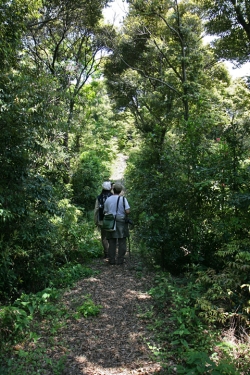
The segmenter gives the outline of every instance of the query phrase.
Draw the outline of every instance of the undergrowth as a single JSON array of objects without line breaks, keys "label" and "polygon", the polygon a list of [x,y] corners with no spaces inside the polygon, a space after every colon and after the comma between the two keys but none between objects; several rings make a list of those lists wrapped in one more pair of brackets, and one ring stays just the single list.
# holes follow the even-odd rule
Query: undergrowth
[{"label": "undergrowth", "polygon": [[213,320],[204,319],[204,315],[198,302],[206,291],[203,283],[198,283],[194,275],[189,274],[181,277],[174,277],[169,274],[158,271],[156,278],[156,284],[149,292],[153,299],[154,305],[150,311],[143,315],[143,318],[148,320],[148,328],[154,331],[155,342],[148,344],[152,351],[158,358],[165,369],[164,374],[197,375],[201,374],[218,375],[249,375],[250,359],[249,353],[250,343],[245,328],[241,326],[241,333],[232,320],[223,325],[219,320],[211,319]]},{"label": "undergrowth", "polygon": [[[70,311],[61,301],[61,297],[64,289],[73,286],[75,282],[82,278],[92,276],[94,271],[79,264],[68,264],[58,270],[57,275],[51,283],[51,286],[35,294],[27,294],[23,293],[12,305],[6,306],[0,306],[0,375],[47,374],[58,375],[62,373],[67,351],[66,343],[56,341],[56,335],[67,323],[67,319],[77,319],[82,316],[86,318],[97,316],[102,306],[95,305],[91,298],[91,294],[83,297],[84,301],[79,301],[74,311]],[[62,354],[59,358],[49,355],[53,350],[58,351],[58,346]]]},{"label": "undergrowth", "polygon": [[102,308],[102,305],[96,305],[91,298],[91,296],[92,295],[88,294],[85,296],[85,300],[84,303],[77,308],[77,313],[75,316],[76,319],[78,319],[82,316],[86,317],[85,318],[93,316],[93,317],[99,315],[100,312]]}]

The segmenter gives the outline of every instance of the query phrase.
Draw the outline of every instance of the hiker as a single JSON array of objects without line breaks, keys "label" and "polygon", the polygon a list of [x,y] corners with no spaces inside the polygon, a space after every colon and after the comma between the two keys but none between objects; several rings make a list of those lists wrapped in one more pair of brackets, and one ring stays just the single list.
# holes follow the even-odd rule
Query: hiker
[{"label": "hiker", "polygon": [[[130,213],[130,207],[127,200],[124,196],[120,196],[120,194],[123,190],[123,186],[119,183],[115,183],[113,188],[114,194],[107,199],[104,204],[104,213],[116,215],[116,231],[106,231],[106,237],[109,243],[109,248],[108,252],[109,256],[109,264],[118,264],[120,265],[124,263],[124,258],[126,251],[126,238],[129,237],[129,232],[128,223],[125,222],[126,215]],[[117,263],[116,260],[116,245],[118,241],[118,252]],[[120,200],[117,207],[118,198]]]},{"label": "hiker", "polygon": [[101,194],[97,197],[94,210],[94,221],[101,233],[101,240],[103,248],[104,254],[104,259],[108,259],[108,251],[109,245],[108,241],[106,237],[106,232],[102,227],[102,223],[104,214],[103,212],[104,208],[104,204],[107,198],[111,196],[112,196],[111,188],[111,184],[109,181],[105,181],[102,185],[102,190]]}]

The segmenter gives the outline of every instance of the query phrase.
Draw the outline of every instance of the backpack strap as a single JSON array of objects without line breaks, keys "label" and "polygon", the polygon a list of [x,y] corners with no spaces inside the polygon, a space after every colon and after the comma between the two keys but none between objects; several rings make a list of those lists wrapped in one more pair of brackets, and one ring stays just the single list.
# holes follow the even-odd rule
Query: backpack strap
[{"label": "backpack strap", "polygon": [[116,210],[116,216],[117,214],[118,208],[120,197],[121,196],[118,196]]},{"label": "backpack strap", "polygon": [[118,208],[120,197],[120,195],[117,200],[116,213],[114,218],[114,222],[116,222],[116,219]]},{"label": "backpack strap", "polygon": [[106,200],[108,198],[112,195],[114,195],[110,192],[109,192],[106,194],[101,193],[97,198],[100,205],[104,205],[104,203]]}]

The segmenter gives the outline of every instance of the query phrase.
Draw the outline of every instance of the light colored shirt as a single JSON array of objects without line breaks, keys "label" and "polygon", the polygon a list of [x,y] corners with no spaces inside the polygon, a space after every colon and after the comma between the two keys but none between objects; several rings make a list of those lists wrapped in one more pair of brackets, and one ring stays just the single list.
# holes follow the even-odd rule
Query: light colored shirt
[{"label": "light colored shirt", "polygon": [[[118,195],[115,195],[108,197],[104,204],[104,212],[108,214],[111,214],[116,215],[117,201],[119,197]],[[130,207],[126,198],[122,196],[120,196],[120,197],[117,214],[119,216],[125,217],[125,215],[124,206],[125,204],[125,210],[129,210],[130,208]],[[123,198],[124,200],[124,205],[123,204]]]}]

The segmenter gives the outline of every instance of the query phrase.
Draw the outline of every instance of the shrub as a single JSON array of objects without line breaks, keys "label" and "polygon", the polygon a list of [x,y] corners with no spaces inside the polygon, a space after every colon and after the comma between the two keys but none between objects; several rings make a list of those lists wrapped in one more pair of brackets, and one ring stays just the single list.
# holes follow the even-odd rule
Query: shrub
[{"label": "shrub", "polygon": [[73,197],[73,201],[86,209],[86,211],[93,209],[96,197],[99,193],[102,183],[106,176],[109,176],[110,172],[108,167],[101,161],[100,157],[96,155],[95,151],[88,151],[81,154],[79,161],[76,167],[75,166],[75,171],[72,177]]},{"label": "shrub", "polygon": [[82,305],[77,308],[77,313],[75,317],[78,318],[81,316],[83,316],[86,318],[94,316],[96,316],[100,313],[102,306],[103,305],[96,305],[91,298],[91,295],[89,294],[88,293],[85,297],[85,301]]}]

